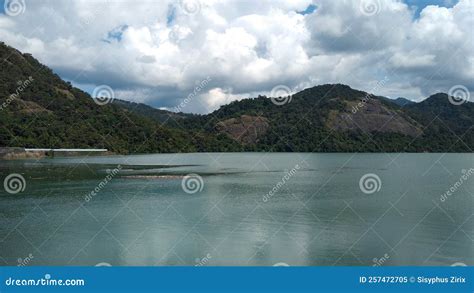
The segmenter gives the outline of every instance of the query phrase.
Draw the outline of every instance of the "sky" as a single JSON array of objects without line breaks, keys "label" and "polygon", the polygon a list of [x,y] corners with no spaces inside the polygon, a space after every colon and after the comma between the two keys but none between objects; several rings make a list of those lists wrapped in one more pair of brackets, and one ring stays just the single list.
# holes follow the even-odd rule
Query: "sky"
[{"label": "sky", "polygon": [[404,0],[172,0],[80,0],[68,1],[46,0],[0,0],[0,40],[26,53],[30,53],[65,79],[89,93],[104,85],[111,89],[115,98],[145,103],[158,108],[197,113],[208,113],[232,101],[264,95],[268,96],[290,94],[312,86],[329,83],[342,83],[358,89],[393,98],[402,97],[419,101],[433,94],[461,88],[473,101],[474,87],[474,0]]}]

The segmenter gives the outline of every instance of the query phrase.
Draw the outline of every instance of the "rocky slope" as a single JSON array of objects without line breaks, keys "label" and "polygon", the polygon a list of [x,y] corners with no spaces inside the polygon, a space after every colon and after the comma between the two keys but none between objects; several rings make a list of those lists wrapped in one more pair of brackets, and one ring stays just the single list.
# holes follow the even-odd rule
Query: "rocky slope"
[{"label": "rocky slope", "polygon": [[374,99],[368,100],[359,107],[359,103],[352,101],[347,101],[345,109],[341,111],[333,110],[329,113],[329,117],[326,126],[337,131],[360,131],[366,133],[396,133],[407,136],[416,137],[422,134],[422,126],[417,122],[400,110],[391,108],[383,104],[380,100]]},{"label": "rocky slope", "polygon": [[243,115],[236,118],[232,118],[221,121],[216,124],[216,130],[227,135],[233,139],[243,144],[254,144],[258,142],[259,138],[263,137],[268,130],[269,126],[267,119],[263,117],[251,116],[247,115]]}]

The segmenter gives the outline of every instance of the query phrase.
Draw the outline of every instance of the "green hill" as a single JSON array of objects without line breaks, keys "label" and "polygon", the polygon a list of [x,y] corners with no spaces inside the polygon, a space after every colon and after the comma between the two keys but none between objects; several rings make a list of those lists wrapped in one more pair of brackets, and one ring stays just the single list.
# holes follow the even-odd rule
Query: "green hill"
[{"label": "green hill", "polygon": [[419,103],[377,97],[342,84],[322,85],[307,89],[288,97],[285,105],[278,105],[269,98],[262,96],[230,103],[207,115],[176,113],[156,109],[146,105],[117,100],[101,107],[86,93],[68,84],[31,56],[0,43],[0,61],[2,65],[0,75],[0,146],[17,147],[66,148],[104,148],[119,153],[262,151],[295,152],[471,152],[474,147],[474,103],[466,103],[457,106],[450,103],[447,94],[436,94]]},{"label": "green hill", "polygon": [[403,107],[396,101],[355,90],[344,84],[316,86],[293,95],[290,102],[284,105],[277,106],[267,97],[260,97],[231,103],[208,115],[183,120],[183,127],[200,129],[205,128],[208,133],[223,133],[242,144],[244,149],[250,151],[311,152],[471,152],[474,147],[474,137],[472,128],[474,124],[474,103],[467,103],[457,106],[451,104],[446,94],[433,95],[421,103],[404,103]]},{"label": "green hill", "polygon": [[24,54],[0,42],[0,60],[1,64],[0,79],[0,146],[18,147],[75,148],[105,148],[118,153],[181,152],[202,151],[219,147],[230,150],[235,149],[234,142],[224,137],[209,136],[198,132],[191,132],[164,126],[144,116],[133,113],[113,104],[101,106],[95,103],[89,94],[73,87],[40,63],[29,54]]}]

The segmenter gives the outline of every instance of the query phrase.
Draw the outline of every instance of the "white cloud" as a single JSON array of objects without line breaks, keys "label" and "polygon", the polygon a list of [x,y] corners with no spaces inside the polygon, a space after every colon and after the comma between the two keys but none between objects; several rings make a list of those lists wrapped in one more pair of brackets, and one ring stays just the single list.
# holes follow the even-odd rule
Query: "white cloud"
[{"label": "white cloud", "polygon": [[203,95],[204,100],[208,108],[212,110],[216,110],[220,105],[227,104],[233,101],[240,100],[248,97],[236,95],[232,95],[231,90],[226,90],[219,88],[216,88],[212,89],[207,93]]},{"label": "white cloud", "polygon": [[[21,50],[32,54],[64,77],[78,84],[108,84],[123,98],[150,103],[156,106],[172,108],[180,103],[198,82],[209,76],[212,81],[186,110],[204,112],[212,110],[225,103],[270,92],[274,86],[282,84],[294,89],[324,83],[345,83],[364,90],[371,90],[374,83],[388,75],[389,81],[376,93],[417,99],[438,91],[446,91],[455,84],[463,84],[472,91],[474,87],[474,43],[472,31],[474,24],[474,0],[461,0],[451,8],[426,6],[417,19],[409,6],[399,1],[387,0],[332,1],[328,0],[264,0],[260,1],[240,0],[186,0],[190,6],[183,6],[181,1],[152,1],[78,0],[71,2],[49,1],[28,1],[25,13],[14,17],[0,15],[0,40]],[[298,14],[311,4],[317,5],[316,11],[306,15]]]},{"label": "white cloud", "polygon": [[432,54],[424,55],[417,54],[416,52],[400,53],[396,52],[390,59],[390,60],[394,67],[403,68],[412,68],[429,67],[435,65],[435,58],[436,56]]}]

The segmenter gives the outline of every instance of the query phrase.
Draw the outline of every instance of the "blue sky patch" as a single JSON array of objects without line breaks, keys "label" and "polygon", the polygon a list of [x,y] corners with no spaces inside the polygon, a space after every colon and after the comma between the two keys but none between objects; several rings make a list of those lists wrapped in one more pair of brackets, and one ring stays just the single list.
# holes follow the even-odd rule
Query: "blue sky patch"
[{"label": "blue sky patch", "polygon": [[304,15],[310,14],[314,12],[315,10],[316,12],[317,6],[313,4],[310,4],[304,11],[300,11],[297,13]]},{"label": "blue sky patch", "polygon": [[173,22],[176,17],[176,7],[172,5],[170,5],[168,9],[167,16],[167,25],[170,26]]},{"label": "blue sky patch", "polygon": [[122,25],[118,27],[117,27],[112,30],[108,32],[107,37],[102,41],[110,43],[115,40],[116,41],[120,42],[122,39],[123,33],[128,27],[128,25]]},{"label": "blue sky patch", "polygon": [[457,4],[458,0],[405,0],[404,2],[410,6],[411,7],[416,7],[415,17],[419,19],[420,13],[426,6],[431,5],[436,5],[442,7],[446,7],[450,8]]}]

